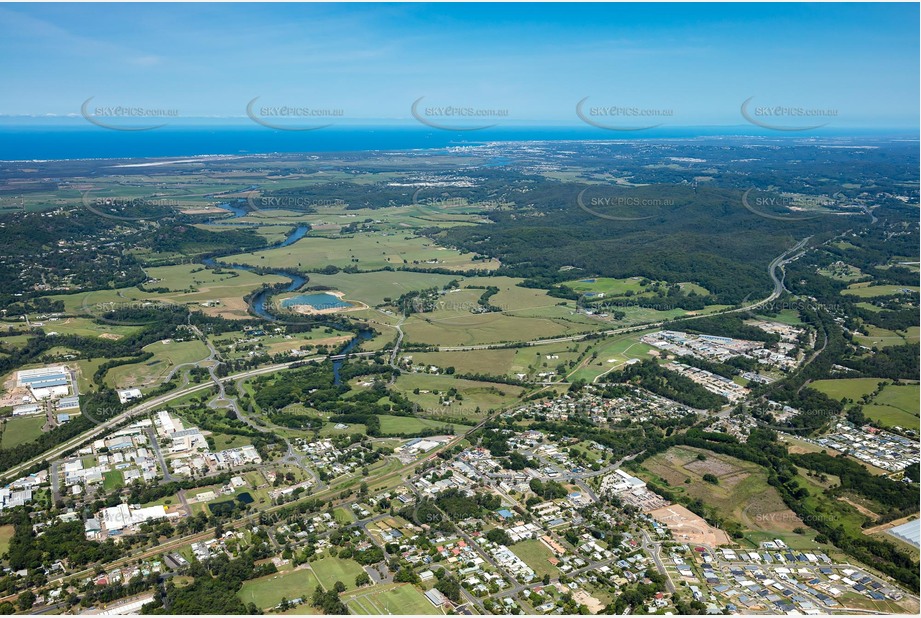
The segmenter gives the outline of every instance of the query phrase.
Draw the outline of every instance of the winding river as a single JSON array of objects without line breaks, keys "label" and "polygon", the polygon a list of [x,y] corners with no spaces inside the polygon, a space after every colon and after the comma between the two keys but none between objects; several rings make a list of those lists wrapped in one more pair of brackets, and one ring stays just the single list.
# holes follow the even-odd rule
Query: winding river
[{"label": "winding river", "polygon": [[[263,274],[270,274],[288,278],[292,280],[282,292],[293,292],[299,290],[309,279],[296,272],[281,270],[271,270],[267,271],[249,266],[236,264],[218,263],[215,257],[209,257],[202,260],[202,264],[210,268],[226,268]],[[270,322],[276,322],[280,319],[272,314],[266,304],[272,290],[262,290],[253,297],[250,303],[250,310],[258,317]],[[309,224],[300,224],[282,241],[269,246],[261,250],[287,247],[304,238],[311,228]],[[245,216],[248,212],[246,208],[229,204],[220,204],[221,207],[231,212],[232,216],[207,221],[208,225],[227,225],[229,220]],[[366,329],[361,329],[357,336],[351,339],[337,354],[348,354],[364,340],[370,339],[373,335],[373,331]],[[341,384],[339,371],[344,362],[344,359],[332,361],[334,384]],[[336,325],[317,322],[334,328]]]}]

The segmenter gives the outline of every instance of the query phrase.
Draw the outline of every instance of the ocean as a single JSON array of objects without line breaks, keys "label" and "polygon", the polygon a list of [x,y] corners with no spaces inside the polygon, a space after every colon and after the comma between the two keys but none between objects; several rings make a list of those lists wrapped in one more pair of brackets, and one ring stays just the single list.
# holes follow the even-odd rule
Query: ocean
[{"label": "ocean", "polygon": [[779,133],[747,125],[728,127],[663,127],[640,131],[609,131],[586,126],[550,127],[501,127],[465,132],[410,126],[335,126],[313,131],[298,132],[243,126],[168,126],[148,131],[136,132],[119,131],[92,126],[74,125],[27,126],[15,125],[0,125],[0,161],[118,158],[122,159],[209,155],[227,155],[440,149],[453,146],[473,146],[493,142],[594,140],[682,139],[747,136],[780,139],[830,137],[894,137],[898,135],[916,139],[918,135],[899,131],[830,130],[826,128],[802,133]]}]

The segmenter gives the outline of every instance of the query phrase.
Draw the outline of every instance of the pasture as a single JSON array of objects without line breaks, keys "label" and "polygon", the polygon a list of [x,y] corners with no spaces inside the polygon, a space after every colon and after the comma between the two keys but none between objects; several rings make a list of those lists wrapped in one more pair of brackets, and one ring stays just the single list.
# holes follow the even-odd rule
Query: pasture
[{"label": "pasture", "polygon": [[873,285],[869,283],[856,283],[841,291],[841,294],[856,296],[862,298],[870,298],[893,295],[902,294],[908,291],[913,292],[916,296],[919,291],[919,286],[881,285]]},{"label": "pasture", "polygon": [[[418,404],[422,410],[420,414],[428,415],[461,416],[472,419],[479,418],[475,411],[479,407],[482,415],[491,409],[500,409],[513,404],[523,389],[518,386],[461,379],[452,376],[425,374],[404,373],[396,380],[395,387],[414,403]],[[441,402],[451,388],[455,389],[462,395],[463,399],[445,407]],[[413,392],[418,388],[419,392]]]},{"label": "pasture", "polygon": [[0,448],[7,449],[36,440],[42,434],[42,428],[47,421],[45,413],[35,415],[9,418],[3,421],[3,432],[0,438]]},{"label": "pasture", "polygon": [[110,386],[117,388],[135,387],[148,388],[155,386],[162,382],[173,369],[178,366],[203,360],[207,358],[210,353],[202,341],[196,340],[180,342],[172,341],[168,343],[162,341],[145,346],[144,351],[153,353],[153,357],[144,362],[114,367],[107,372],[106,381]]},{"label": "pasture", "polygon": [[495,270],[500,264],[495,260],[473,261],[473,254],[464,254],[452,249],[440,247],[427,238],[415,236],[408,232],[365,232],[331,238],[311,234],[288,246],[222,258],[221,262],[231,262],[266,268],[278,268],[292,270],[315,271],[331,265],[341,268],[354,267],[364,271],[379,270],[388,267],[399,268],[404,267],[439,268],[451,270]]}]

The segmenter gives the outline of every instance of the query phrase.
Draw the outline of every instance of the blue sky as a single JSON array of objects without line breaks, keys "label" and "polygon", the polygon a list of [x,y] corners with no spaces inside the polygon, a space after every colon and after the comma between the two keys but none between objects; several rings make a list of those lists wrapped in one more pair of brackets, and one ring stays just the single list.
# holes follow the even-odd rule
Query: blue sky
[{"label": "blue sky", "polygon": [[752,95],[759,104],[834,109],[838,126],[873,127],[917,127],[919,114],[919,8],[917,4],[805,4],[539,5],[353,4],[349,5],[165,4],[3,4],[0,9],[0,115],[75,115],[87,97],[102,105],[126,105],[178,110],[181,117],[242,116],[247,102],[258,96],[263,104],[342,109],[345,119],[362,122],[377,119],[410,119],[410,104],[424,95],[426,103],[506,110],[511,121],[533,124],[577,123],[575,103],[587,96],[592,105],[634,106],[672,111],[669,123],[686,126],[743,124],[738,108]]}]

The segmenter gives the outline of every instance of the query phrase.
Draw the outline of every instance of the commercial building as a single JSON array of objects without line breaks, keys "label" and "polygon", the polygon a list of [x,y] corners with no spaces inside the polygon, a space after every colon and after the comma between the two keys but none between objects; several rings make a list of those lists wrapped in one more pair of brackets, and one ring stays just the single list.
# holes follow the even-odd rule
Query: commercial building
[{"label": "commercial building", "polygon": [[69,370],[63,366],[52,366],[28,370],[22,370],[17,373],[17,386],[28,388],[33,397],[37,400],[43,400],[62,397],[71,394],[71,378]]}]

